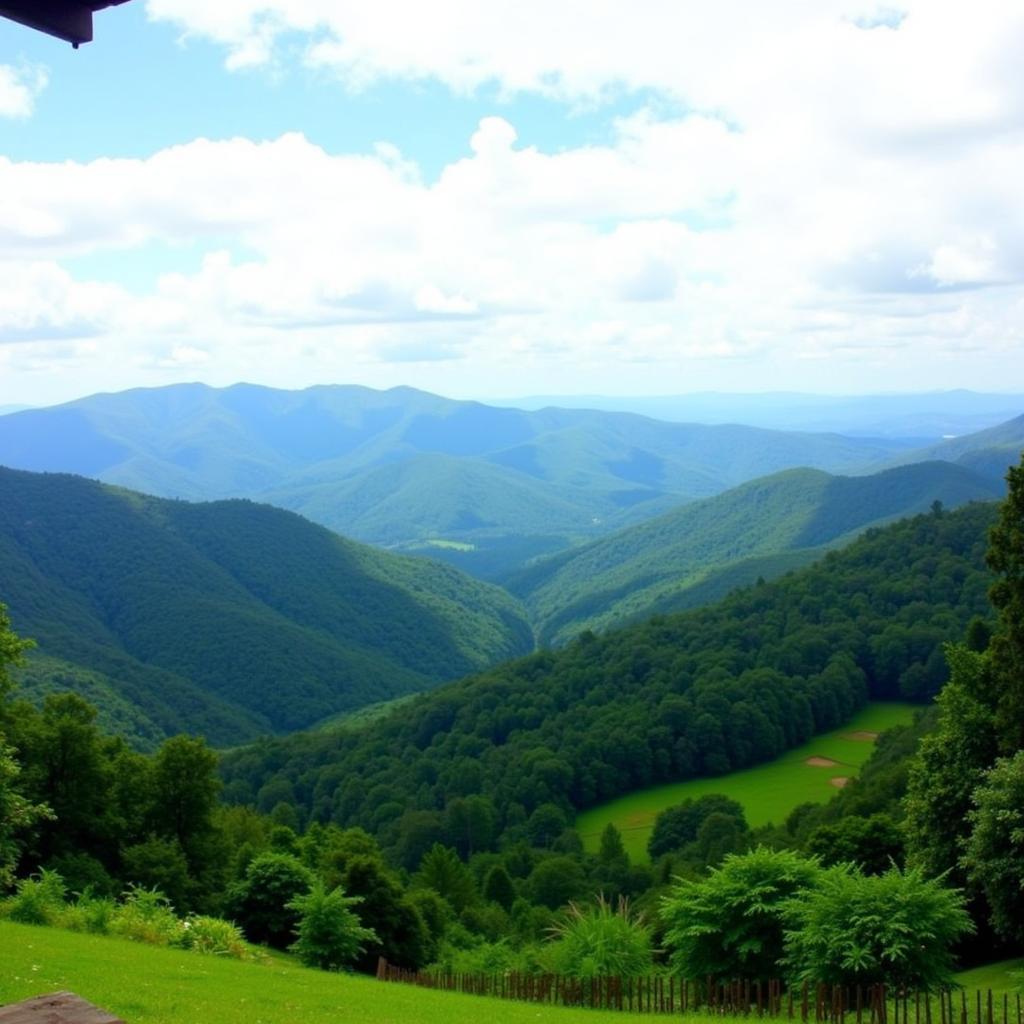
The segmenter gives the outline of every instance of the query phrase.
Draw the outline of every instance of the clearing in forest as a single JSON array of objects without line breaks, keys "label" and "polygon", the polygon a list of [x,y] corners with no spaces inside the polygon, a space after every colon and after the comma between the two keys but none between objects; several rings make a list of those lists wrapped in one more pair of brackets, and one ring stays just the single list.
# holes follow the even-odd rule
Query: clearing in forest
[{"label": "clearing in forest", "polygon": [[672,783],[641,790],[579,814],[575,825],[588,852],[597,850],[601,833],[610,821],[620,830],[627,851],[634,862],[647,862],[646,846],[656,817],[661,811],[690,798],[718,792],[742,803],[752,828],[770,822],[781,823],[796,806],[806,802],[824,802],[834,796],[837,788],[843,787],[869,757],[879,733],[892,726],[911,722],[915,706],[894,702],[872,702],[840,729],[817,736],[766,764],[722,776]]}]

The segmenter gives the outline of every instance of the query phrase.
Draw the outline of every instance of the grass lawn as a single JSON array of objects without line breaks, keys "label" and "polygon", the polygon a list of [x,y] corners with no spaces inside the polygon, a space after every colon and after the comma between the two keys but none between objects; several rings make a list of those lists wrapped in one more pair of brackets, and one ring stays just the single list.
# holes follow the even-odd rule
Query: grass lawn
[{"label": "grass lawn", "polygon": [[606,1024],[652,1019],[647,1015],[546,1006],[420,989],[402,984],[387,984],[361,976],[339,975],[307,969],[276,960],[266,965],[219,959],[185,951],[151,947],[120,939],[83,935],[52,928],[24,926],[0,920],[0,1005],[59,990],[68,990],[134,1024],[412,1024],[478,1024],[485,1019],[510,1024]]},{"label": "grass lawn", "polygon": [[[610,821],[621,831],[625,847],[634,863],[648,861],[646,847],[655,819],[660,812],[689,798],[712,793],[725,794],[744,805],[749,823],[753,828],[770,822],[781,823],[796,806],[808,802],[825,802],[837,791],[834,780],[852,778],[871,753],[874,735],[894,725],[909,723],[915,707],[904,703],[877,702],[867,706],[842,728],[823,734],[763,765],[718,777],[696,779],[644,789],[581,813],[575,825],[588,851],[597,851],[601,832]],[[814,758],[827,763],[809,764]]]},{"label": "grass lawn", "polygon": [[969,990],[980,989],[984,990],[991,989],[996,993],[1017,991],[1019,982],[1010,976],[1011,972],[1024,972],[1024,958],[996,962],[971,969],[957,974],[957,981]]}]

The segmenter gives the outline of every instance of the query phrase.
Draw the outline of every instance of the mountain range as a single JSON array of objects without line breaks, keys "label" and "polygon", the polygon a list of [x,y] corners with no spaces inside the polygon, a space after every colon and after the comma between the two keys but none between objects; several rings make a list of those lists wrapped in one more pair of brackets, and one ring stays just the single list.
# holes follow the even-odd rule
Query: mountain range
[{"label": "mountain range", "polygon": [[130,727],[121,729],[143,744],[178,731],[202,731],[216,744],[236,743],[264,733],[295,730],[332,714],[429,687],[532,650],[532,631],[518,603],[503,591],[440,563],[395,555],[342,538],[287,511],[242,500],[196,503],[159,499],[74,476],[0,470],[0,599],[8,605],[15,630],[40,644],[26,671],[27,693],[70,688],[82,690]]},{"label": "mountain range", "polygon": [[740,585],[771,578],[819,558],[826,548],[842,545],[867,528],[927,510],[936,500],[949,509],[974,500],[991,500],[1002,495],[1002,486],[966,467],[938,460],[904,466],[861,477],[833,476],[817,469],[795,469],[760,478],[717,496],[688,504],[648,521],[543,560],[505,579],[505,586],[526,604],[541,644],[561,644],[584,629],[601,630],[660,613],[707,604]]},{"label": "mountain range", "polygon": [[561,550],[769,473],[801,465],[844,474],[892,461],[907,451],[906,441],[785,432],[744,426],[667,423],[632,414],[549,408],[532,412],[450,400],[404,387],[380,392],[361,387],[327,386],[288,392],[242,384],[223,389],[191,384],[92,396],[60,406],[27,410],[0,417],[0,464],[27,470],[77,473],[160,496],[202,500],[247,496],[292,510],[355,539],[401,550],[431,554],[485,577],[508,571],[537,556]]},{"label": "mountain range", "polygon": [[960,436],[988,428],[1019,415],[1024,406],[1024,393],[983,393],[957,389],[945,391],[838,396],[795,392],[733,393],[703,392],[686,394],[639,397],[584,395],[550,395],[511,399],[494,403],[526,409],[538,409],[551,406],[629,412],[674,422],[737,423],[774,429],[819,432],[834,432],[855,436],[918,439],[922,446],[952,435]]}]

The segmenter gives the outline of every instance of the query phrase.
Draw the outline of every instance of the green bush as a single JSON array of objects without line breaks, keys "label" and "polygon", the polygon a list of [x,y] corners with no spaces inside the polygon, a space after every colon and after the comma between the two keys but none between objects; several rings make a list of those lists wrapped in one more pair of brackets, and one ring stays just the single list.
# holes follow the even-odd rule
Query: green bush
[{"label": "green bush", "polygon": [[784,915],[788,899],[813,887],[821,869],[817,863],[791,851],[775,851],[760,847],[748,853],[728,855],[720,868],[713,870],[705,879],[678,880],[668,896],[662,899],[661,917],[666,926],[664,941],[670,951],[673,968],[687,978],[711,977],[759,980],[776,976],[784,947]]},{"label": "green bush", "polygon": [[66,888],[60,875],[54,871],[42,869],[38,874],[18,881],[14,895],[5,904],[5,914],[12,920],[23,924],[50,925],[56,924],[64,908]]},{"label": "green bush", "polygon": [[56,923],[61,927],[69,930],[94,934],[108,934],[114,917],[118,910],[118,906],[114,900],[104,896],[95,896],[88,890],[81,894],[75,903],[66,905]]},{"label": "green bush", "polygon": [[366,943],[379,940],[377,934],[371,929],[363,927],[351,907],[362,902],[360,897],[346,897],[340,886],[328,891],[318,879],[313,884],[309,892],[290,901],[286,906],[299,914],[298,938],[290,947],[305,965],[328,970],[342,969],[351,965],[363,950]]},{"label": "green bush", "polygon": [[168,945],[180,943],[184,925],[176,916],[172,907],[166,897],[156,889],[148,889],[138,886],[133,886],[125,893],[123,901],[110,921],[110,932],[122,937],[155,945]]},{"label": "green bush", "polygon": [[616,976],[623,977],[638,977],[650,974],[653,966],[652,931],[642,916],[631,911],[628,900],[622,898],[615,907],[601,895],[593,906],[582,907],[573,903],[551,930],[552,942],[546,951],[548,963],[554,973],[579,978]]},{"label": "green bush", "polygon": [[193,914],[183,922],[179,943],[183,948],[201,953],[243,959],[247,959],[249,954],[240,928],[232,923],[218,918]]},{"label": "green bush", "polygon": [[974,930],[960,891],[947,887],[941,879],[927,878],[919,868],[902,871],[894,867],[880,875],[864,875],[852,865],[841,865],[822,872],[816,886],[786,903],[785,967],[794,980],[815,983],[853,985],[879,983],[930,990],[953,982],[954,959],[950,950],[955,942]]}]

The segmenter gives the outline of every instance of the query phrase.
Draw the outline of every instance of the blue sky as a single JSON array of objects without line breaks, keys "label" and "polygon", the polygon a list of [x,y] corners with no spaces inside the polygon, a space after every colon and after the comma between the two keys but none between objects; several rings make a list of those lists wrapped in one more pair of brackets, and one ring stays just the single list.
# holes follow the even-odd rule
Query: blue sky
[{"label": "blue sky", "polygon": [[967,18],[961,5],[931,0],[884,7],[858,0],[764,5],[729,0],[711,10],[696,2],[494,3],[487,10],[450,0],[425,8],[395,0],[368,6],[345,0],[133,0],[96,16],[96,41],[79,49],[0,20],[0,403],[57,401],[89,391],[199,379],[222,385],[240,379],[295,386],[332,381],[385,386],[412,384],[449,394],[487,398],[536,392],[652,394],[698,390],[896,391],[966,386],[997,391],[1024,377],[1024,99],[1024,19],[1014,3],[985,0]]}]

